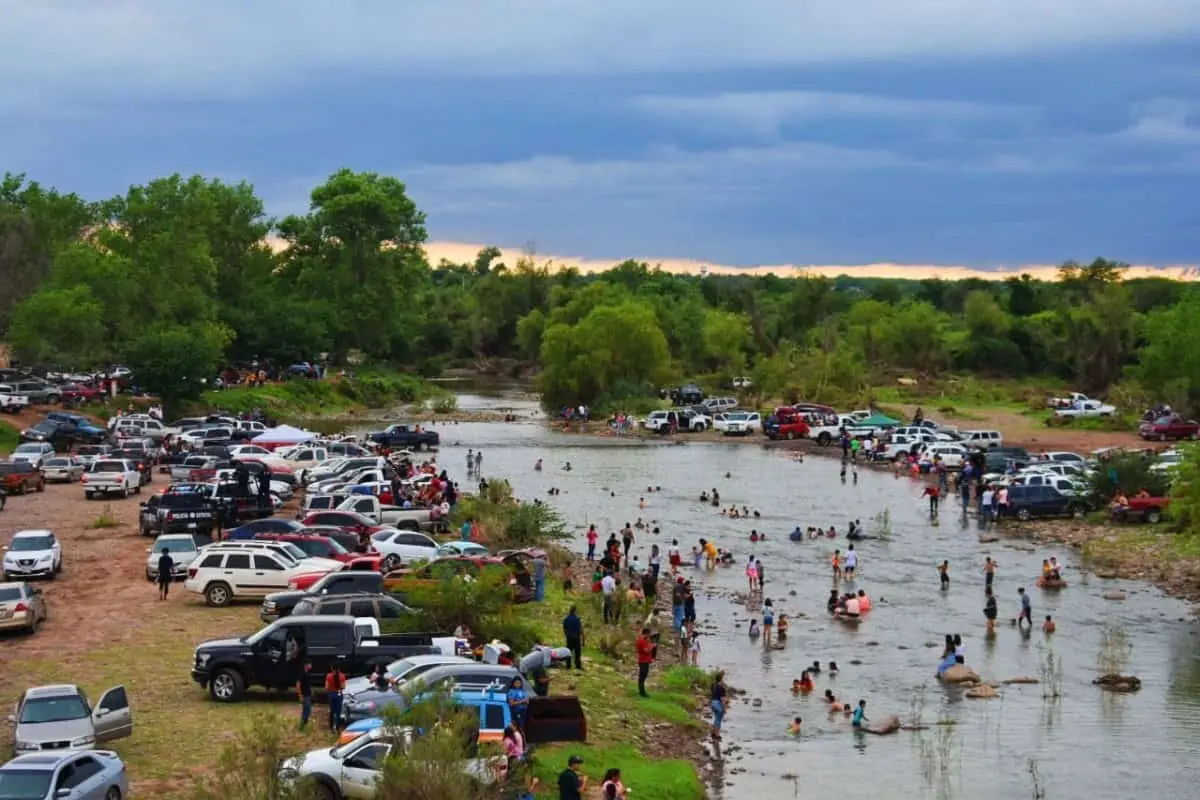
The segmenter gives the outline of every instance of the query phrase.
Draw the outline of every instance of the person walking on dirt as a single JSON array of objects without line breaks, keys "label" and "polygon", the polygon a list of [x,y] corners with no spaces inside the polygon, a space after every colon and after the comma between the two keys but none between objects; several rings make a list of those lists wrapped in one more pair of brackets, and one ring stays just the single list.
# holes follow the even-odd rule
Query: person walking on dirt
[{"label": "person walking on dirt", "polygon": [[157,577],[158,589],[158,596],[160,600],[167,600],[170,586],[173,579],[173,571],[175,564],[169,553],[169,548],[164,548],[158,560],[158,573]]}]

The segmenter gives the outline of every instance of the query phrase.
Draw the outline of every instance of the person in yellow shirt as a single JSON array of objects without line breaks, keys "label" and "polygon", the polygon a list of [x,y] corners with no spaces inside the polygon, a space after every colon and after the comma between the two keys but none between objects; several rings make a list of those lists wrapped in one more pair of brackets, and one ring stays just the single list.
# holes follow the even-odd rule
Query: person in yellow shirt
[{"label": "person in yellow shirt", "polygon": [[706,568],[709,570],[714,570],[716,566],[718,558],[718,551],[715,543],[708,541],[704,541],[703,546],[706,562]]}]

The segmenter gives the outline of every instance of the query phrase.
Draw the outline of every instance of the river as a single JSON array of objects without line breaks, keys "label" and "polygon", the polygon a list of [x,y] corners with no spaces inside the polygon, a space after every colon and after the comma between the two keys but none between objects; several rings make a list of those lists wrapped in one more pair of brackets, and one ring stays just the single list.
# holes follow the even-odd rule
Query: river
[{"label": "river", "polygon": [[[1072,550],[1033,552],[1020,543],[979,544],[977,531],[945,506],[939,524],[932,523],[918,483],[871,469],[843,483],[837,459],[811,456],[801,463],[778,451],[744,443],[642,443],[552,432],[535,420],[528,396],[461,396],[462,408],[512,407],[523,422],[442,424],[440,462],[456,480],[466,481],[466,450],[483,450],[483,475],[508,478],[520,498],[551,501],[575,530],[577,551],[587,524],[595,522],[603,537],[640,517],[662,532],[638,531],[634,550],[644,565],[652,542],[665,550],[676,536],[685,553],[703,536],[738,555],[736,567],[693,575],[703,635],[701,665],[727,670],[730,684],[748,693],[730,709],[724,736],[727,760],[725,797],[1025,798],[1035,796],[1031,767],[1047,800],[1195,796],[1200,780],[1200,631],[1187,606],[1144,584],[1102,579],[1083,573]],[[835,546],[845,551],[846,540],[791,543],[786,535],[795,525],[845,528],[851,518],[860,518],[870,534],[880,532],[884,510],[890,515],[888,541],[861,541],[857,588],[866,589],[877,605],[856,631],[830,622],[823,607],[830,589],[829,560]],[[747,611],[732,598],[746,586],[742,565],[751,552],[762,559],[774,608],[793,617],[787,649],[769,652],[746,636]],[[1041,685],[1004,686],[998,699],[970,700],[933,678],[945,633],[963,635],[967,663],[989,682],[1026,675],[1045,679]],[[883,737],[854,736],[846,720],[828,717],[821,698],[826,687],[849,704],[866,698],[868,717],[879,721],[891,714],[953,724]],[[1021,636],[1007,621],[1017,613],[1019,585],[1032,592],[1035,622],[1052,613],[1059,626],[1056,634]],[[982,562],[988,554],[997,561],[998,636],[984,641]],[[1142,679],[1142,691],[1125,696],[1104,692],[1090,683],[1104,661]],[[839,662],[840,675],[817,677],[817,691],[805,699],[790,694],[790,682],[813,660]],[[1054,555],[1065,564],[1069,588],[1049,594],[1032,587],[1043,558]],[[728,519],[697,499],[702,489],[718,488],[723,502],[761,511],[761,519]],[[950,560],[951,588],[940,592],[936,564]],[[794,715],[805,720],[799,738],[785,730]],[[753,547],[747,539],[753,527],[770,537]],[[1122,602],[1101,597],[1113,589],[1128,593]],[[1061,697],[1045,698],[1046,688],[1061,683]]]}]

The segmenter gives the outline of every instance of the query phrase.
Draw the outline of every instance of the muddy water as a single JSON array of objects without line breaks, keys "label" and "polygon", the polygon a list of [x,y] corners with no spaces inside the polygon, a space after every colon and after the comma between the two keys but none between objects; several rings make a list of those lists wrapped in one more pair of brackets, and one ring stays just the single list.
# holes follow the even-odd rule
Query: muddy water
[{"label": "muddy water", "polygon": [[[648,444],[551,433],[534,422],[445,425],[440,460],[456,479],[465,479],[466,448],[483,449],[483,474],[509,478],[520,497],[552,500],[581,536],[589,522],[606,533],[640,517],[662,533],[638,532],[634,550],[645,564],[651,542],[665,550],[676,536],[685,552],[702,536],[737,554],[739,566],[694,574],[702,627],[702,664],[727,669],[731,683],[749,694],[734,704],[726,721],[727,797],[913,797],[1012,798],[1033,796],[1032,765],[1049,800],[1193,796],[1200,779],[1200,638],[1186,606],[1145,585],[1082,575],[1072,551],[1032,552],[1004,543],[981,545],[976,531],[947,507],[935,525],[915,483],[868,469],[843,483],[837,460],[813,457],[799,464],[784,454],[748,444]],[[823,609],[830,587],[829,560],[835,546],[845,551],[846,540],[793,543],[786,536],[795,525],[845,528],[849,518],[861,518],[871,534],[881,532],[874,515],[888,511],[890,539],[858,543],[860,575],[854,585],[875,597],[876,607],[856,631],[830,622]],[[933,678],[946,633],[962,634],[969,664],[988,681],[1031,675],[1062,684],[1059,700],[1045,699],[1045,685],[1003,687],[1001,699],[970,701]],[[752,552],[764,561],[768,595],[779,612],[795,616],[785,651],[768,651],[746,637],[747,609],[733,598],[746,585],[741,565]],[[870,719],[919,714],[926,723],[953,722],[953,726],[883,737],[856,737],[842,717],[829,718],[820,698],[826,687],[850,704],[866,698]],[[1121,653],[1102,644],[1115,633],[1133,645],[1121,669],[1140,676],[1144,688],[1135,695],[1107,695],[1090,684],[1103,661]],[[1017,613],[1019,585],[1033,593],[1035,621],[1051,613],[1059,623],[1057,634],[1021,636],[1007,621]],[[1000,563],[995,585],[1001,619],[994,642],[983,638],[983,560],[988,554]],[[839,662],[840,675],[818,677],[816,693],[806,699],[791,696],[790,682],[812,660]],[[1057,595],[1032,588],[1042,559],[1051,554],[1066,564],[1070,587]],[[760,519],[728,520],[697,500],[701,490],[717,487],[723,500],[760,511]],[[951,563],[951,588],[941,593],[935,568],[945,558]],[[784,730],[794,716],[804,717],[803,734],[796,739]],[[747,538],[753,527],[769,536],[753,547]],[[1102,599],[1112,589],[1127,592],[1124,602]],[[471,396],[463,404],[486,405],[488,399]],[[543,473],[531,469],[538,458],[545,460]]]}]

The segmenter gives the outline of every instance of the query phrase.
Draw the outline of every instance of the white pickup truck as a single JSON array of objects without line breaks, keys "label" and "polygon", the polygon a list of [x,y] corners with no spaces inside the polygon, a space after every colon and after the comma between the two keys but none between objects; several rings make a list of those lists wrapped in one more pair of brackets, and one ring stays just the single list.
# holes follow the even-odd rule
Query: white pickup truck
[{"label": "white pickup truck", "polygon": [[141,474],[135,463],[120,459],[99,459],[93,463],[91,467],[81,478],[81,483],[84,487],[85,499],[91,500],[100,495],[120,494],[124,497],[141,492]]},{"label": "white pickup truck", "polygon": [[1079,400],[1075,405],[1065,408],[1056,408],[1054,412],[1055,416],[1061,418],[1085,418],[1114,416],[1117,412],[1116,407],[1096,400]]},{"label": "white pickup truck", "polygon": [[382,504],[377,497],[370,495],[352,495],[338,505],[335,510],[356,512],[373,520],[379,525],[391,526],[401,529],[417,531],[423,527],[428,527],[432,525],[431,513],[429,509],[405,509],[398,506]]},{"label": "white pickup truck", "polygon": [[857,421],[852,415],[838,415],[834,416],[818,414],[803,414],[809,425],[809,438],[817,442],[821,447],[829,446],[838,442],[843,428],[849,429],[857,425]]},{"label": "white pickup truck", "polygon": [[16,413],[29,406],[30,402],[29,397],[25,395],[17,393],[11,384],[0,384],[0,411],[8,413]]},{"label": "white pickup truck", "polygon": [[1063,397],[1049,397],[1046,404],[1048,408],[1055,409],[1064,409],[1073,408],[1078,405],[1096,401],[1081,393],[1073,392]]}]

